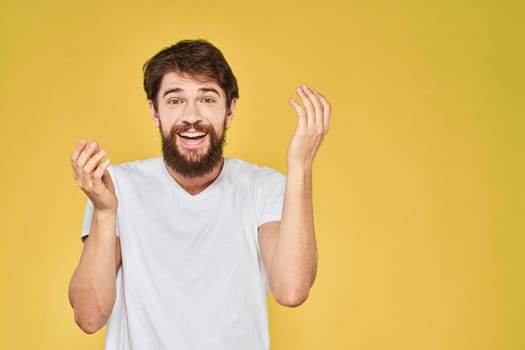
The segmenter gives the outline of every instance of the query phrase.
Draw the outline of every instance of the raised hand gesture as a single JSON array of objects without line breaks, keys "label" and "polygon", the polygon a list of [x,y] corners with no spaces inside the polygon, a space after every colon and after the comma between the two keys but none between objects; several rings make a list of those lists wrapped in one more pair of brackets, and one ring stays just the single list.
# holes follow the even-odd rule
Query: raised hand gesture
[{"label": "raised hand gesture", "polygon": [[296,89],[297,94],[302,102],[302,106],[292,98],[290,102],[295,109],[298,116],[298,124],[289,146],[287,156],[287,162],[289,167],[299,167],[303,169],[311,167],[316,154],[328,131],[331,111],[331,106],[323,95],[316,91],[312,90],[305,85]]},{"label": "raised hand gesture", "polygon": [[93,204],[95,209],[101,211],[115,211],[118,204],[113,183],[110,175],[107,169],[111,163],[110,159],[102,160],[106,153],[105,149],[100,149],[96,142],[93,141],[89,143],[83,138],[76,146],[72,155],[71,160],[74,176],[78,185],[87,195]]}]

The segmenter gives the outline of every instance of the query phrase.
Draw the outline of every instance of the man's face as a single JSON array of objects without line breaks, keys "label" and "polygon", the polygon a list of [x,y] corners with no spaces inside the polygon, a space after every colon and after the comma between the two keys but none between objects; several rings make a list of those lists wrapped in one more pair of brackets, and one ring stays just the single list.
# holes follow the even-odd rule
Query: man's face
[{"label": "man's face", "polygon": [[164,75],[157,97],[157,111],[150,100],[150,108],[153,119],[161,133],[164,158],[170,168],[187,177],[199,177],[211,172],[221,161],[226,127],[232,119],[235,106],[235,99],[227,109],[226,106],[226,95],[216,82],[207,80],[199,80],[180,73],[171,72]]}]

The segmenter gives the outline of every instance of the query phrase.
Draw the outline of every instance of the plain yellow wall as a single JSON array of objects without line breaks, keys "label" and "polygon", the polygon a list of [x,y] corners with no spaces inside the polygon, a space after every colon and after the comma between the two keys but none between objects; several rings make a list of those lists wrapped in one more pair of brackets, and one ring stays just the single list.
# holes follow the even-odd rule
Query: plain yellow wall
[{"label": "plain yellow wall", "polygon": [[67,285],[82,250],[79,238],[85,198],[72,179],[69,158],[74,144],[82,137],[94,138],[107,148],[114,163],[160,155],[159,134],[151,122],[141,84],[141,66],[152,54],[182,38],[206,38],[222,49],[239,79],[241,99],[228,136],[227,154],[285,171],[285,152],[297,119],[288,103],[295,86],[305,82],[329,96],[333,106],[332,128],[315,164],[314,194],[320,259],[318,278],[307,303],[297,309],[285,309],[270,301],[272,349],[355,349],[364,350],[405,349],[525,349],[524,176],[525,125],[524,90],[524,1],[312,1],[72,1],[1,0],[0,9],[1,242],[0,246],[1,300],[0,349],[102,349],[104,334],[86,336],[75,326],[67,297]]}]

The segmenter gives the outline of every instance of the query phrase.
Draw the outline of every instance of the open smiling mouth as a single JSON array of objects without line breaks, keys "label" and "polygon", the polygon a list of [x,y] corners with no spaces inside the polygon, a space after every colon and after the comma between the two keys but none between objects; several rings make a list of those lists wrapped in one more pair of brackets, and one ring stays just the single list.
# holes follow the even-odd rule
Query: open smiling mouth
[{"label": "open smiling mouth", "polygon": [[207,134],[206,132],[202,131],[198,131],[194,132],[183,132],[176,134],[180,137],[189,140],[196,140],[204,138]]}]

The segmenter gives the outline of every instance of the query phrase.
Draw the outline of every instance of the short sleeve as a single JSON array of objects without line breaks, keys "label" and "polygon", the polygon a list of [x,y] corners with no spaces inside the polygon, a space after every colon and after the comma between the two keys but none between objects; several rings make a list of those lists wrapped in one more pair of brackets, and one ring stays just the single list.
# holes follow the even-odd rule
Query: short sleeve
[{"label": "short sleeve", "polygon": [[[91,201],[88,199],[85,210],[82,229],[81,234],[81,239],[83,240],[89,235],[91,227],[93,216],[94,211],[94,207]],[[115,175],[114,175],[112,167],[111,166],[108,170],[115,184]],[[118,218],[117,216],[116,235],[119,236],[118,223]]]},{"label": "short sleeve", "polygon": [[[85,210],[82,229],[81,234],[81,239],[83,240],[89,235],[91,227],[94,209],[92,202],[88,199]],[[118,236],[119,236],[118,223],[118,219],[117,217],[116,234]]]},{"label": "short sleeve", "polygon": [[81,239],[83,240],[89,235],[92,221],[93,214],[94,210],[92,202],[88,199],[85,210],[83,224],[81,234]]},{"label": "short sleeve", "polygon": [[258,227],[268,222],[275,221],[280,221],[282,215],[284,196],[285,185],[286,179],[284,175],[274,170],[267,168],[263,168],[263,171],[256,184],[256,193],[255,195],[256,201],[257,221]]}]

